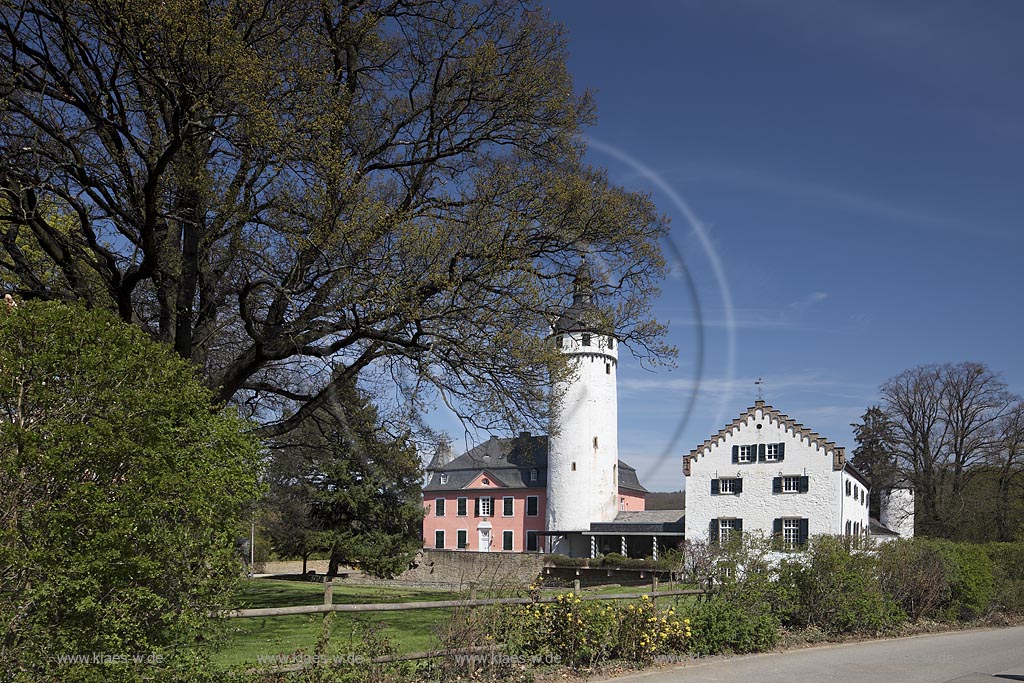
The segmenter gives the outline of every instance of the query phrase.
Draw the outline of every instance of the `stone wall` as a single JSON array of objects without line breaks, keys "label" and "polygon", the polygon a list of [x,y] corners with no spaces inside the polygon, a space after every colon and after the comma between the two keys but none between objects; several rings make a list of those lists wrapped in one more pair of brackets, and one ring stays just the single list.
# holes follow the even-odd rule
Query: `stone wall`
[{"label": "stone wall", "polygon": [[415,584],[435,585],[453,588],[463,588],[474,582],[480,588],[515,585],[521,586],[530,584],[541,572],[543,565],[543,556],[535,553],[482,552],[435,550],[426,549],[417,554],[413,568],[396,577],[397,582]]}]

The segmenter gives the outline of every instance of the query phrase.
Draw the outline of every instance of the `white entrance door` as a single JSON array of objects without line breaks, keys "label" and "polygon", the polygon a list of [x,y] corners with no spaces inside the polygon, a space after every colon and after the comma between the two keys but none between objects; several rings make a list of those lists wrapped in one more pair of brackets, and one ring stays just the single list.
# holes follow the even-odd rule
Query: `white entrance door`
[{"label": "white entrance door", "polygon": [[490,529],[478,529],[479,537],[479,550],[482,552],[489,552],[490,549],[491,539]]}]

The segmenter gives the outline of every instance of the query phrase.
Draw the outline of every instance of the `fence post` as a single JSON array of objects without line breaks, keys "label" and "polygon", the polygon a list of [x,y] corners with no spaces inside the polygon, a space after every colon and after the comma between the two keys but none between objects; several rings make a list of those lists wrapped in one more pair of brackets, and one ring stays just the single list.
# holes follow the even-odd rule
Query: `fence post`
[{"label": "fence post", "polygon": [[575,578],[577,579],[574,579],[573,588],[573,592],[578,595],[581,591],[581,582],[579,578]]},{"label": "fence post", "polygon": [[333,583],[330,579],[324,581],[324,593],[323,604],[328,606],[332,605],[333,597]]},{"label": "fence post", "polygon": [[477,586],[475,582],[470,582],[469,587],[470,585],[470,600],[477,601]]}]

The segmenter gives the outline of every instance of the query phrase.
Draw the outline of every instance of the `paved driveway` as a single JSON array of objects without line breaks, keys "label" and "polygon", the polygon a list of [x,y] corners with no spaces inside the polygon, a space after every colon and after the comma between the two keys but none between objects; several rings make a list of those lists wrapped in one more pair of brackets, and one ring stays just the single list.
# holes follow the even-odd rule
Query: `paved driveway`
[{"label": "paved driveway", "polygon": [[790,683],[794,681],[861,681],[873,683],[996,683],[1008,681],[1024,681],[1024,627],[962,631],[897,639],[873,641],[757,655],[689,661],[680,666],[607,679],[616,683],[683,683],[693,681],[728,683]]}]

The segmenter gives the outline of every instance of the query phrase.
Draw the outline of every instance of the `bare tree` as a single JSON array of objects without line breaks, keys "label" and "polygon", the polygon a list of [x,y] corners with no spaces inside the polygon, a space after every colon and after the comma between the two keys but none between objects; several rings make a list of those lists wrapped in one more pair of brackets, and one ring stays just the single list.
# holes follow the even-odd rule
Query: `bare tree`
[{"label": "bare tree", "polygon": [[1024,526],[1024,401],[1018,400],[1001,420],[999,445],[992,453],[992,465],[997,473],[997,492],[995,498],[995,520],[998,540],[1007,542],[1019,540],[1018,533]]},{"label": "bare tree", "polygon": [[394,401],[411,415],[433,400],[447,401],[471,424],[541,424],[551,372],[566,372],[563,358],[544,342],[549,323],[565,308],[580,256],[593,253],[607,269],[600,285],[609,326],[637,355],[657,363],[673,356],[648,308],[665,268],[658,241],[668,229],[648,198],[610,185],[604,172],[584,166],[580,130],[594,118],[590,96],[575,93],[565,62],[564,33],[535,5],[514,0],[349,0],[321,1],[217,0],[11,0],[0,7],[0,282],[25,297],[79,299],[114,310],[198,365],[220,401],[233,400],[263,422],[264,436],[288,431],[330,401],[340,384],[356,376],[384,379],[398,388]]},{"label": "bare tree", "polygon": [[966,495],[968,485],[1005,441],[1006,420],[1019,398],[1008,392],[1004,381],[983,364],[966,362],[955,364],[917,366],[892,378],[881,386],[883,408],[891,425],[891,440],[899,474],[913,485],[917,494],[917,521],[919,532],[927,535],[950,536],[956,533],[968,505],[974,505],[978,502]]}]

